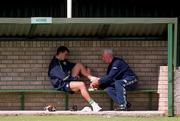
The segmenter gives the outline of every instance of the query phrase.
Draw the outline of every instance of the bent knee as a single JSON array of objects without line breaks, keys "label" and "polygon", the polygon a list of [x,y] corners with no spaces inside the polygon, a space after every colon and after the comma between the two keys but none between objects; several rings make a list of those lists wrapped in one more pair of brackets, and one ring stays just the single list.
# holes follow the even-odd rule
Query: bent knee
[{"label": "bent knee", "polygon": [[109,92],[109,88],[105,88],[104,90],[107,94]]},{"label": "bent knee", "polygon": [[75,64],[77,65],[75,66],[83,66],[83,64],[79,62]]},{"label": "bent knee", "polygon": [[103,90],[107,93],[112,92],[113,88],[112,87],[108,87]]},{"label": "bent knee", "polygon": [[122,80],[116,80],[115,83],[115,85],[124,85],[126,83]]},{"label": "bent knee", "polygon": [[85,87],[85,83],[83,82],[78,82],[79,84],[78,83],[79,87],[83,88],[81,87]]},{"label": "bent knee", "polygon": [[72,82],[70,83],[70,87],[73,91],[76,90],[77,91],[83,88],[85,88],[85,84],[82,82]]}]

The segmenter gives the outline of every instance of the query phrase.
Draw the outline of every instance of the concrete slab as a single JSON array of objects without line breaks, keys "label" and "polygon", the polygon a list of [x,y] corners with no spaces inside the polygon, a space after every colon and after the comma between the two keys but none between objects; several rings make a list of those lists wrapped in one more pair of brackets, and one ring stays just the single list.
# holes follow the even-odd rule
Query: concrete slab
[{"label": "concrete slab", "polygon": [[9,116],[16,115],[14,116],[21,115],[34,115],[36,116],[41,115],[39,116],[45,115],[43,116],[50,115],[94,115],[107,116],[111,117],[112,116],[125,116],[126,118],[126,116],[130,117],[128,116],[137,117],[149,117],[160,116],[164,116],[165,114],[164,112],[160,111],[107,111],[93,112],[89,112],[73,111],[57,111],[53,112],[43,111],[0,111],[0,116]]}]

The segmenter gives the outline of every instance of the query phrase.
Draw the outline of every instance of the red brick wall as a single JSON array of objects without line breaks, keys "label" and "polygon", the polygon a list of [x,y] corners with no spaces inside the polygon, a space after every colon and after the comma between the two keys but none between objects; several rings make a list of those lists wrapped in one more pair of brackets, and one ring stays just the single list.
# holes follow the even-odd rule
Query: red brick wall
[{"label": "red brick wall", "polygon": [[17,97],[18,93],[0,93],[0,110],[20,110],[20,102],[19,97],[18,95]]},{"label": "red brick wall", "polygon": [[175,76],[174,81],[174,112],[176,115],[180,115],[180,107],[179,109],[180,105],[180,68],[176,70],[175,73],[175,74],[174,78]]},{"label": "red brick wall", "polygon": [[[0,41],[0,89],[47,89],[52,88],[48,79],[47,75],[48,65],[52,57],[55,53],[58,46],[63,45],[67,46],[71,50],[70,56],[70,60],[76,62],[80,62],[92,68],[94,75],[100,76],[104,74],[106,69],[107,65],[103,63],[100,59],[101,50],[109,47],[113,48],[114,55],[123,57],[129,64],[139,77],[139,81],[138,88],[147,88],[158,89],[159,67],[167,64],[167,41],[145,41],[141,40],[137,41],[133,41],[129,40],[121,41],[116,40],[112,41],[101,41],[103,40],[95,41],[87,41],[77,40],[75,41],[62,40],[58,41]],[[134,95],[127,96],[133,101],[134,106],[133,110],[146,110],[148,106],[140,106],[140,105],[146,95],[140,95],[136,94],[139,101],[135,101]],[[32,109],[37,109],[42,110],[41,106],[52,102],[49,99],[48,102],[43,102],[43,97],[39,94],[36,98],[42,101],[38,109],[37,105]],[[35,98],[31,93],[28,97],[32,96],[32,101],[28,99],[28,103],[26,109],[31,109],[30,104],[35,105],[33,100]],[[107,99],[107,94],[103,99],[101,94],[94,98],[100,103]],[[109,109],[108,102],[101,103],[105,109]],[[59,102],[59,109],[61,109],[63,103]],[[54,98],[64,98],[58,96],[54,94]],[[14,109],[13,107],[9,106],[8,109]],[[70,106],[73,103],[70,98]],[[154,100],[156,100],[157,96],[154,96]],[[0,104],[4,103],[0,99]],[[86,105],[87,103],[81,104],[79,105]],[[154,106],[154,109],[157,109],[157,106]],[[139,105],[139,107],[136,107],[135,104]],[[2,99],[5,95],[1,95]],[[73,94],[72,99],[75,98]],[[38,106],[38,100],[36,100],[37,104]],[[46,94],[45,97],[49,98]],[[0,109],[5,109],[3,107]],[[11,98],[8,99],[11,100]]]},{"label": "red brick wall", "polygon": [[159,68],[159,72],[158,87],[159,98],[158,101],[158,110],[160,111],[164,111],[167,115],[168,111],[168,67],[166,66],[160,66]]}]

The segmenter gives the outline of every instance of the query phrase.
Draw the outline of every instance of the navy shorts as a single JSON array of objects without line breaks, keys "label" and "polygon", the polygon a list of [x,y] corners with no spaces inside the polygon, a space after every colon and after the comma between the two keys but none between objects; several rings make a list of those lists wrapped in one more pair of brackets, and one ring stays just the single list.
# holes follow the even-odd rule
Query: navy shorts
[{"label": "navy shorts", "polygon": [[71,93],[71,94],[75,93],[71,90],[70,86],[70,82],[75,81],[79,80],[78,79],[78,77],[74,77],[70,76],[64,83],[65,83],[63,87],[62,86],[62,91]]}]

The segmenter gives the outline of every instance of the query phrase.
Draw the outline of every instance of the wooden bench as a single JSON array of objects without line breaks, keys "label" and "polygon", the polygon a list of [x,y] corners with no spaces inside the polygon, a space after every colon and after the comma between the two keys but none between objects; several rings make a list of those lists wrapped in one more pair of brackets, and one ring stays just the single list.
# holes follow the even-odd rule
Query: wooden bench
[{"label": "wooden bench", "polygon": [[[26,109],[24,108],[25,104],[25,97],[27,93],[60,93],[64,94],[65,98],[64,102],[65,106],[65,110],[68,110],[69,104],[69,94],[65,92],[61,91],[53,90],[28,90],[30,89],[25,90],[13,89],[15,90],[6,89],[2,89],[4,90],[0,90],[0,93],[17,93],[19,94],[20,104],[20,109],[22,110]],[[127,92],[130,93],[144,93],[148,94],[149,100],[148,109],[151,110],[152,110],[152,102],[153,94],[157,94],[157,90],[151,89],[135,89],[137,90],[129,91]],[[105,93],[105,91],[103,90],[97,90],[93,91],[90,91],[90,93],[98,94],[99,93]],[[113,102],[110,98],[110,109],[113,110]]]}]

